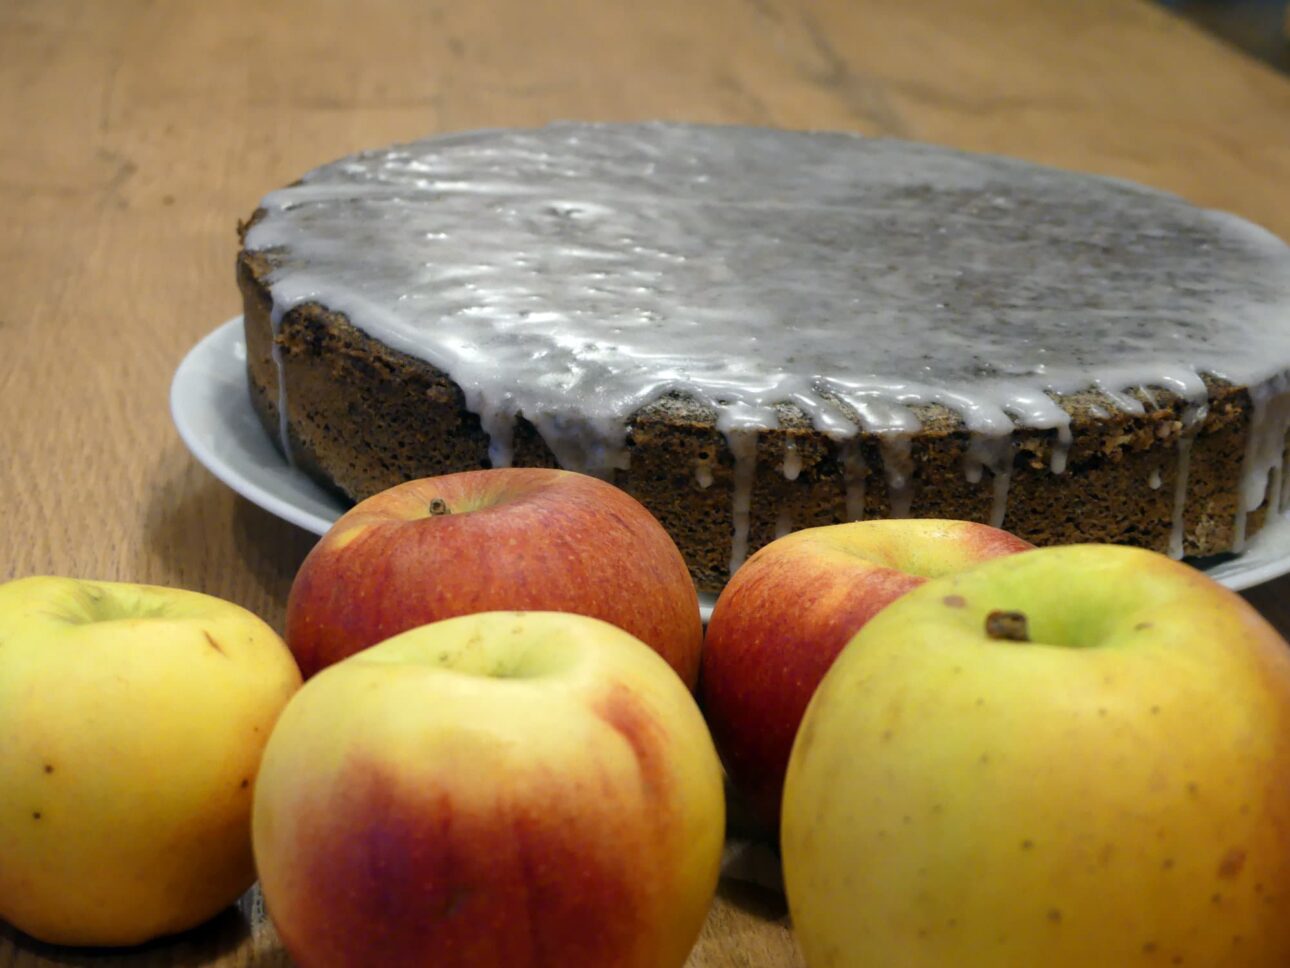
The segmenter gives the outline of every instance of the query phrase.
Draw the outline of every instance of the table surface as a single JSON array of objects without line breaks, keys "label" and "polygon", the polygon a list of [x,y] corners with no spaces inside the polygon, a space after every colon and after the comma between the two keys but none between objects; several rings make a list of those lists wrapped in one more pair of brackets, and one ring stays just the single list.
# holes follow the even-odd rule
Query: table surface
[{"label": "table surface", "polygon": [[[454,4],[448,0],[310,4],[302,0],[152,3],[0,0],[0,207],[0,455],[0,579],[45,573],[179,585],[237,601],[280,628],[291,576],[315,539],[235,496],[187,454],[170,422],[166,393],[175,365],[198,338],[240,309],[234,282],[235,225],[264,193],[318,164],[357,149],[445,130],[566,119],[667,119],[843,129],[926,140],[1140,180],[1246,216],[1290,239],[1290,81],[1145,2],[1044,0],[871,0],[575,0]],[[0,968],[46,965],[278,965],[287,963],[254,893],[205,928],[125,955],[77,953],[41,946],[0,927]],[[780,900],[725,884],[690,961],[692,968],[801,965]],[[1283,578],[1247,595],[1283,632],[1290,630],[1289,581]]]}]

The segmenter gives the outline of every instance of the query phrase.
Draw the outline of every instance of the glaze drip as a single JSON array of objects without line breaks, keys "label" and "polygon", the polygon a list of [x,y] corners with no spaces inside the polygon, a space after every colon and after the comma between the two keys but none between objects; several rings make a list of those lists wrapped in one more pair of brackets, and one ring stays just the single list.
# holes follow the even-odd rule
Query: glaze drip
[{"label": "glaze drip", "polygon": [[[1171,528],[1167,552],[1172,558],[1179,559],[1184,556],[1185,514],[1188,484],[1190,475],[1191,453],[1195,435],[1208,413],[1208,404],[1201,402],[1194,402],[1184,406],[1181,415],[1177,449],[1176,467],[1171,518]],[[1157,469],[1148,484],[1155,490],[1163,483]],[[1237,527],[1242,529],[1244,524],[1238,520]]]},{"label": "glaze drip", "polygon": [[965,453],[964,468],[965,476],[969,483],[979,483],[982,479],[984,470],[988,468],[991,474],[991,507],[987,522],[994,527],[1002,527],[1006,515],[1008,491],[1010,486],[1014,456],[1012,436],[990,437],[974,434]]},{"label": "glaze drip", "polygon": [[1249,389],[1252,402],[1251,424],[1247,434],[1243,478],[1236,523],[1235,550],[1242,550],[1245,544],[1248,514],[1266,503],[1268,516],[1279,514],[1282,509],[1282,477],[1286,454],[1286,438],[1290,428],[1290,373],[1280,373],[1272,380]]},{"label": "glaze drip", "polygon": [[786,536],[794,530],[792,512],[786,507],[780,509],[777,516],[774,535],[776,539]]},{"label": "glaze drip", "polygon": [[281,308],[275,304],[270,320],[273,337],[270,349],[272,359],[278,374],[277,412],[278,420],[278,435],[280,448],[289,466],[294,468],[296,464],[290,440],[287,410],[287,390],[282,355],[282,347],[277,337],[281,322]]},{"label": "glaze drip", "polygon": [[857,440],[853,439],[840,445],[839,452],[839,459],[842,469],[845,506],[845,522],[864,520],[865,516],[865,493],[867,469]]},{"label": "glaze drip", "polygon": [[729,572],[732,576],[743,563],[747,555],[752,493],[756,470],[758,433],[754,430],[738,429],[727,431],[727,439],[734,458],[733,479],[733,530]]},{"label": "glaze drip", "polygon": [[902,434],[888,434],[881,437],[880,450],[889,503],[889,518],[905,518],[909,516],[914,494],[914,464],[911,454],[911,441],[909,436]]},{"label": "glaze drip", "polygon": [[781,472],[784,478],[789,481],[797,480],[802,468],[801,456],[796,446],[791,439],[785,439],[784,452],[781,468]]},{"label": "glaze drip", "polygon": [[696,482],[701,489],[706,489],[712,485],[714,478],[709,461],[698,461],[695,466],[695,476]]},{"label": "glaze drip", "polygon": [[[1185,505],[1189,475],[1192,438],[1183,436],[1178,442],[1177,468],[1168,554],[1175,559],[1182,558],[1184,553]],[[1238,526],[1242,541],[1244,534],[1244,516],[1241,515]]]}]

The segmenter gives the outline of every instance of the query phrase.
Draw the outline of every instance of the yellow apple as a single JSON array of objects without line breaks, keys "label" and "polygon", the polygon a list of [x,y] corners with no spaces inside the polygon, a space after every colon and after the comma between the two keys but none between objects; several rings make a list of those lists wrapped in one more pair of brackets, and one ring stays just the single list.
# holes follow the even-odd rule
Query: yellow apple
[{"label": "yellow apple", "polygon": [[681,968],[698,934],[714,893],[723,843],[724,807],[720,764],[696,704],[682,680],[645,643],[601,620],[565,613],[487,611],[413,628],[329,667],[308,681],[287,707],[267,747],[255,799],[253,829],[256,860],[268,911],[293,961],[301,966],[433,965],[437,968],[513,968],[545,966]]},{"label": "yellow apple", "polygon": [[263,749],[277,716],[301,681],[285,643],[262,620],[236,605],[198,593],[152,586],[34,576],[0,585],[0,918],[42,941],[79,945],[130,945],[195,926],[235,901],[254,881],[250,836],[252,789]]},{"label": "yellow apple", "polygon": [[791,755],[784,794],[781,840],[787,893],[797,935],[811,968],[952,966],[1075,968],[1156,965],[1256,968],[1290,965],[1290,653],[1280,636],[1242,599],[1186,565],[1140,549],[1086,545],[1021,552],[920,586],[875,616],[844,649],[810,703]]}]

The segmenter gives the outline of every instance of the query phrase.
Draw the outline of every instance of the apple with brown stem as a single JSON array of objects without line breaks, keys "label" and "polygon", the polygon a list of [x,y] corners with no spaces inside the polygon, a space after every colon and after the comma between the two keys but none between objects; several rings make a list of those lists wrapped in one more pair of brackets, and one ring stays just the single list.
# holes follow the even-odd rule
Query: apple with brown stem
[{"label": "apple with brown stem", "polygon": [[700,931],[715,889],[723,844],[724,817],[721,768],[694,698],[660,657],[638,640],[608,623],[566,613],[489,611],[417,627],[328,668],[309,681],[285,711],[269,742],[255,795],[253,841],[267,908],[290,955],[301,968],[430,964],[440,968],[596,967],[681,968]]},{"label": "apple with brown stem", "polygon": [[406,482],[369,497],[341,517],[310,552],[294,579],[287,606],[286,639],[306,676],[409,628],[456,616],[492,610],[542,610],[571,612],[605,620],[636,636],[658,651],[691,689],[697,678],[702,631],[697,594],[681,554],[663,527],[638,501],[612,485],[587,475],[547,468],[502,468],[458,473]]},{"label": "apple with brown stem", "polygon": [[1041,548],[926,583],[883,610],[847,645],[815,693],[796,739],[785,785],[781,844],[786,888],[795,930],[808,964],[855,968],[872,965],[1073,968],[1161,965],[1274,968],[1290,965],[1290,647],[1245,600],[1194,569],[1153,552],[1108,544]]}]

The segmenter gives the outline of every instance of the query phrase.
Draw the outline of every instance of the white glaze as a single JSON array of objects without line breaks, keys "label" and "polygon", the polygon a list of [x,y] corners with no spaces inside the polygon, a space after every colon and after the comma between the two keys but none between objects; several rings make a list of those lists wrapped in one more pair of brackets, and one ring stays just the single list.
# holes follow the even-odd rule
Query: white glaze
[{"label": "white glaze", "polygon": [[[1068,423],[1057,426],[1050,459],[1050,470],[1055,474],[1065,473],[1069,452],[1072,442],[1073,436]],[[1102,418],[1108,416],[1105,411],[1101,411]]]},{"label": "white glaze", "polygon": [[989,522],[993,527],[1003,528],[1007,509],[1007,502],[1011,479],[1012,468],[1009,466],[993,476],[992,503]]},{"label": "white glaze", "polygon": [[781,472],[784,478],[789,481],[797,480],[802,468],[801,455],[792,439],[786,437],[784,447],[784,454],[781,466]]},{"label": "white glaze", "polygon": [[[1008,491],[1010,486],[1014,455],[1014,445],[1012,436],[990,437],[980,434],[973,434],[970,438],[964,461],[965,476],[969,483],[977,483],[981,481],[984,469],[990,469],[992,480],[992,491],[991,508],[988,521],[993,527],[1002,527],[1006,515]],[[1063,427],[1065,440],[1069,441],[1069,427]],[[1064,470],[1064,455],[1061,466]]]},{"label": "white glaze", "polygon": [[755,429],[738,428],[727,431],[727,442],[734,457],[733,480],[733,505],[732,509],[733,525],[731,554],[729,564],[729,573],[733,576],[747,556],[752,490],[755,477],[758,433]]},{"label": "white glaze", "polygon": [[847,522],[863,520],[865,516],[865,492],[867,476],[867,470],[857,439],[853,438],[842,443],[839,449],[839,461],[842,467],[845,503],[845,518]]},{"label": "white glaze", "polygon": [[1272,380],[1251,388],[1252,411],[1250,426],[1246,438],[1243,479],[1239,497],[1234,550],[1242,550],[1245,542],[1248,513],[1268,502],[1268,515],[1278,515],[1282,509],[1282,470],[1286,453],[1286,436],[1290,426],[1290,375],[1280,374]]},{"label": "white glaze", "polygon": [[1280,505],[1283,511],[1290,506],[1290,449],[1288,449],[1285,460],[1283,460],[1281,471],[1281,482]]},{"label": "white glaze", "polygon": [[[1184,553],[1185,515],[1187,489],[1189,481],[1191,452],[1195,433],[1209,412],[1206,403],[1194,403],[1183,408],[1180,421],[1180,432],[1178,437],[1175,482],[1171,520],[1171,531],[1166,552],[1173,558],[1182,558]],[[1243,529],[1243,515],[1237,526]]]},{"label": "white glaze", "polygon": [[906,433],[884,433],[880,439],[880,450],[889,503],[889,518],[905,518],[909,516],[914,494],[914,465],[911,455],[911,438]]},{"label": "white glaze", "polygon": [[787,507],[781,507],[777,515],[774,536],[777,539],[785,536],[793,531],[793,518],[791,510]]},{"label": "white glaze", "polygon": [[[1005,439],[1016,425],[1055,430],[1051,469],[1062,473],[1070,441],[1069,418],[1052,397],[1094,387],[1131,414],[1145,409],[1129,388],[1159,386],[1201,402],[1206,372],[1267,392],[1258,398],[1239,523],[1267,490],[1286,387],[1275,381],[1290,362],[1290,248],[1255,225],[1131,184],[899,141],[733,127],[561,124],[540,129],[466,133],[355,156],[317,170],[263,201],[264,216],[246,234],[247,249],[272,251],[274,316],[311,299],[345,313],[371,336],[448,372],[489,435],[492,462],[509,463],[513,422],[521,414],[536,426],[562,465],[602,475],[626,466],[625,423],[637,409],[671,392],[712,408],[736,455],[733,565],[745,552],[752,481],[746,436],[778,425],[775,404],[794,403],[823,434],[847,443],[859,427],[882,435],[883,468],[893,515],[908,514],[914,493],[907,439],[920,428],[915,408],[936,402],[959,415],[978,443]],[[864,476],[857,449],[842,447],[848,518],[862,517]],[[1005,512],[1009,469],[991,457],[993,480],[992,520]],[[783,474],[796,477],[786,452]]]},{"label": "white glaze", "polygon": [[[1176,559],[1183,557],[1184,547],[1185,519],[1184,515],[1190,466],[1190,457],[1193,439],[1190,435],[1181,435],[1178,440],[1174,498],[1172,507],[1171,530],[1167,554]],[[1240,525],[1243,529],[1243,515]]]},{"label": "white glaze", "polygon": [[281,322],[282,308],[275,304],[270,319],[273,338],[270,349],[271,357],[278,374],[278,388],[277,399],[279,444],[289,466],[295,467],[296,463],[290,440],[287,407],[287,391],[281,345],[277,338]]}]

